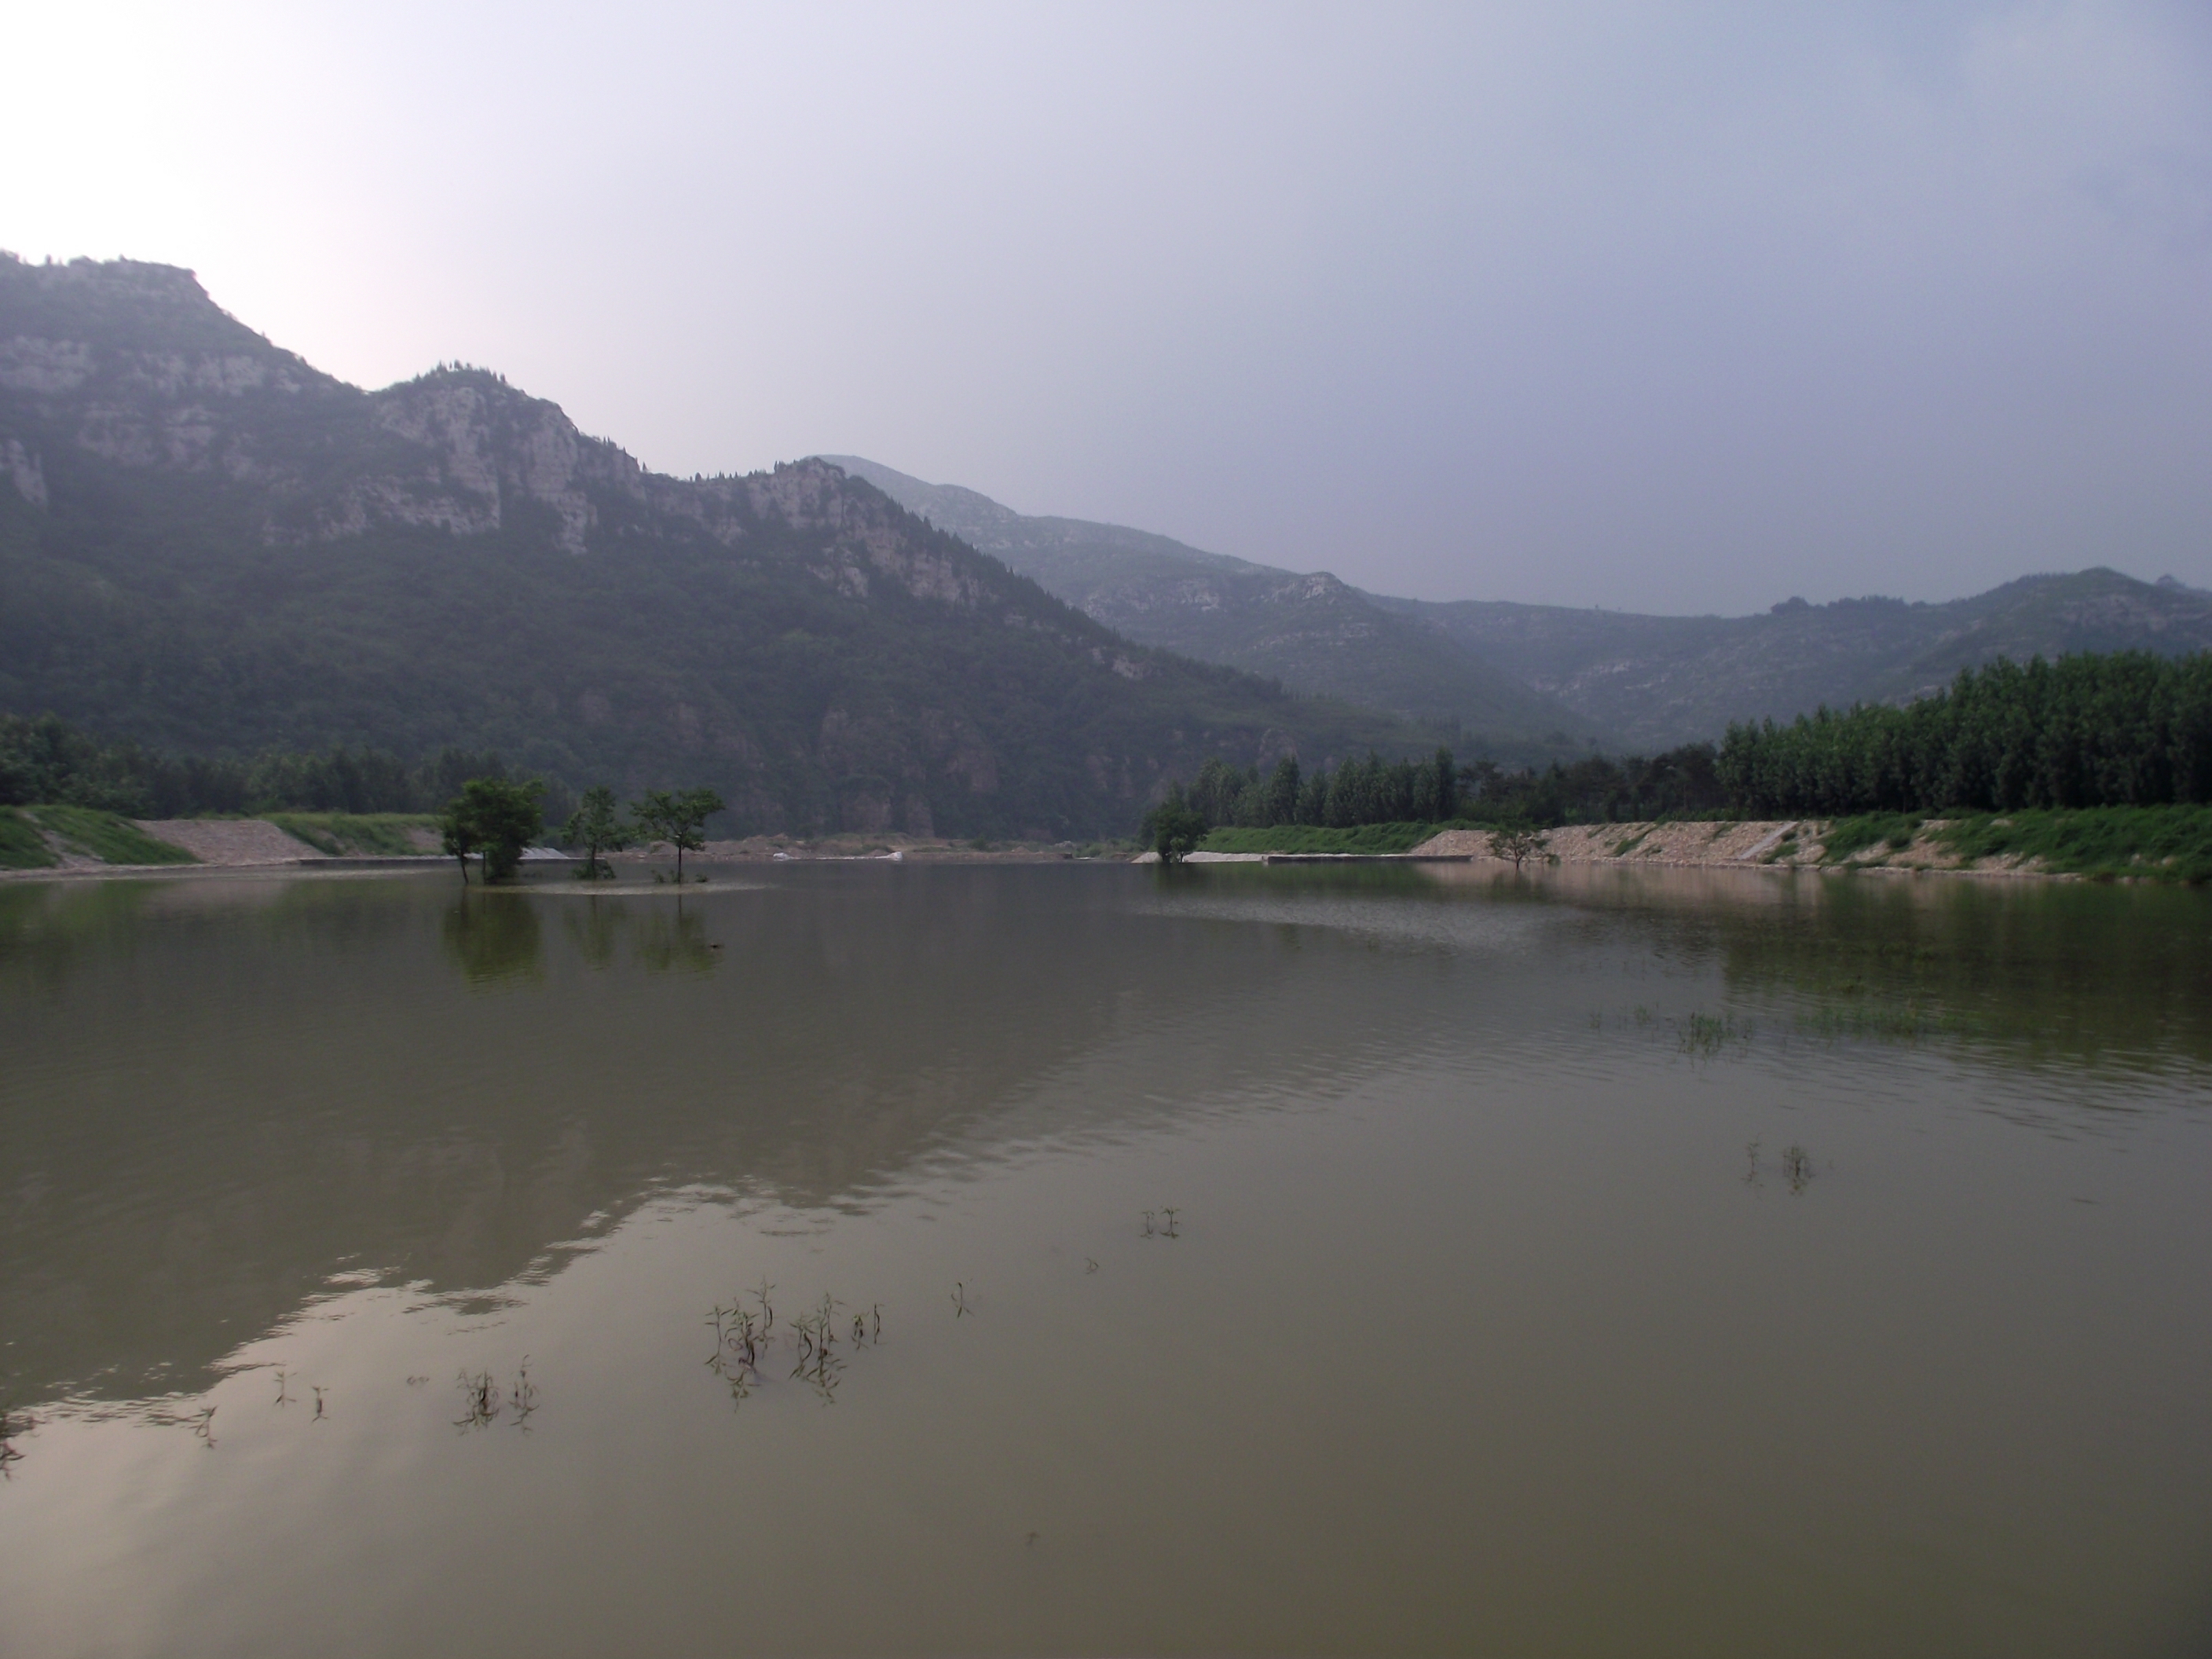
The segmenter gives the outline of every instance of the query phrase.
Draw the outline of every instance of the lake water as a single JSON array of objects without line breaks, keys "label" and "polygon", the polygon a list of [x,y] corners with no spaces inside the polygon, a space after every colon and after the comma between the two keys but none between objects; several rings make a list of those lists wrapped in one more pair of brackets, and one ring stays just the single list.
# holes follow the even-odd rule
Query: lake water
[{"label": "lake water", "polygon": [[0,1650],[21,1655],[1360,1652],[2063,1656],[2204,1653],[2212,1619],[2212,895],[2141,888],[1650,871],[873,866],[720,872],[709,887],[588,894],[577,883],[465,895],[449,876],[107,882],[0,887],[0,1350],[11,1432],[0,1504]]}]

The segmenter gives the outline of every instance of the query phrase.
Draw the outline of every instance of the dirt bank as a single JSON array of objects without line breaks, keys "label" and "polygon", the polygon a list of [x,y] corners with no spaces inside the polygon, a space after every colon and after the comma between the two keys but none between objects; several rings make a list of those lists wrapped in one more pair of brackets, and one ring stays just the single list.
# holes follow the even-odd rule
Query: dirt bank
[{"label": "dirt bank", "polygon": [[204,865],[238,867],[283,864],[324,858],[325,854],[269,823],[259,820],[171,819],[138,822],[138,827],[151,837],[188,852]]},{"label": "dirt bank", "polygon": [[[1602,863],[1695,867],[1805,867],[1961,872],[1986,874],[2044,874],[2039,861],[2007,857],[1963,861],[1934,839],[1943,822],[1931,819],[1903,847],[1881,843],[1861,848],[1833,865],[1823,865],[1832,820],[1793,820],[1607,823],[1564,827],[1548,832],[1546,853],[1563,863]],[[1413,850],[1418,854],[1462,854],[1482,860],[1492,859],[1486,831],[1456,830],[1442,833]]]}]

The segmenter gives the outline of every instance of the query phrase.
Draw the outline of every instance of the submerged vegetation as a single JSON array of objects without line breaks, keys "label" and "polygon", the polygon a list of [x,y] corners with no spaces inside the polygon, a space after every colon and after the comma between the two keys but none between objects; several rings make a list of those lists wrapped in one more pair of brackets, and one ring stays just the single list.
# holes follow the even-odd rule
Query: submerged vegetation
[{"label": "submerged vegetation", "polygon": [[1680,1052],[1693,1058],[1709,1059],[1736,1045],[1748,1043],[1755,1030],[1751,1023],[1740,1021],[1730,1012],[1711,1015],[1693,1012],[1677,1024],[1678,1045]]},{"label": "submerged vegetation", "polygon": [[881,1304],[852,1307],[826,1292],[807,1311],[784,1322],[781,1336],[772,1294],[776,1287],[764,1279],[757,1288],[710,1310],[703,1322],[714,1332],[714,1347],[703,1364],[727,1385],[733,1407],[742,1402],[769,1378],[764,1368],[779,1346],[793,1362],[787,1379],[802,1381],[824,1405],[834,1404],[849,1354],[881,1345],[884,1329]]}]

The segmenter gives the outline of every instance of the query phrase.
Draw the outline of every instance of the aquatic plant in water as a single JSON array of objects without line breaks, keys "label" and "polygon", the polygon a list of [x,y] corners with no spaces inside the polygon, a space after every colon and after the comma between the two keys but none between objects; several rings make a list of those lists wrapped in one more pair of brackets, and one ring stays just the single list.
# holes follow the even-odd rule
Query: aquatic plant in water
[{"label": "aquatic plant in water", "polygon": [[485,1428],[499,1418],[505,1407],[505,1399],[489,1370],[472,1375],[464,1370],[456,1380],[464,1399],[464,1415],[454,1421],[454,1426],[465,1431]]},{"label": "aquatic plant in water", "polygon": [[12,1479],[12,1466],[25,1455],[14,1443],[16,1439],[29,1433],[35,1425],[35,1420],[27,1413],[17,1413],[10,1407],[0,1407],[0,1480]]},{"label": "aquatic plant in water", "polygon": [[770,1294],[775,1287],[764,1279],[750,1295],[759,1311],[737,1304],[714,1306],[702,1321],[714,1334],[714,1347],[702,1363],[727,1382],[733,1405],[750,1398],[754,1389],[766,1382],[763,1363],[780,1340],[787,1345],[793,1360],[787,1378],[805,1382],[825,1403],[833,1403],[846,1362],[840,1346],[854,1350],[881,1344],[883,1325],[880,1303],[870,1304],[865,1312],[853,1309],[848,1328],[842,1312],[848,1305],[826,1291],[810,1311],[784,1322],[784,1336],[775,1336],[775,1314]]},{"label": "aquatic plant in water", "polygon": [[1693,1012],[1678,1024],[1680,1051],[1694,1058],[1710,1058],[1722,1052],[1731,1043],[1748,1042],[1754,1028],[1747,1022],[1739,1023],[1731,1013],[1711,1015]]}]

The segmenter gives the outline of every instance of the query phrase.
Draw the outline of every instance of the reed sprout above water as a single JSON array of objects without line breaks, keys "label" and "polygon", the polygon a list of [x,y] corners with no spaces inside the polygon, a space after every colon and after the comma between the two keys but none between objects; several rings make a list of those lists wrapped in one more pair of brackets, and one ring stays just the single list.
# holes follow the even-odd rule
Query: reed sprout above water
[{"label": "reed sprout above water", "polygon": [[12,1407],[0,1407],[0,1480],[12,1479],[12,1466],[21,1460],[24,1455],[14,1443],[17,1439],[27,1435],[35,1426],[35,1420],[29,1414],[15,1411]]},{"label": "reed sprout above water", "polygon": [[783,1321],[783,1334],[775,1335],[776,1316],[771,1297],[775,1286],[764,1280],[750,1295],[757,1307],[716,1304],[702,1321],[714,1334],[714,1347],[703,1363],[728,1385],[733,1404],[745,1401],[766,1381],[765,1365],[771,1353],[781,1346],[793,1361],[787,1379],[805,1382],[825,1404],[832,1403],[847,1361],[840,1347],[854,1352],[881,1344],[883,1331],[881,1304],[870,1303],[866,1311],[851,1309],[848,1324],[845,1304],[827,1292],[808,1312]]},{"label": "reed sprout above water", "polygon": [[[1781,1162],[1783,1179],[1792,1195],[1802,1195],[1815,1176],[1810,1153],[1800,1145],[1793,1143],[1783,1152]],[[1755,1188],[1762,1185],[1762,1141],[1754,1138],[1747,1146],[1747,1168],[1743,1178],[1746,1184]]]}]

